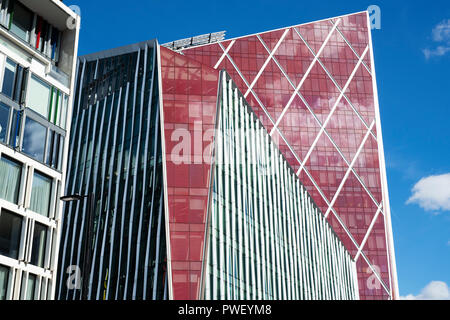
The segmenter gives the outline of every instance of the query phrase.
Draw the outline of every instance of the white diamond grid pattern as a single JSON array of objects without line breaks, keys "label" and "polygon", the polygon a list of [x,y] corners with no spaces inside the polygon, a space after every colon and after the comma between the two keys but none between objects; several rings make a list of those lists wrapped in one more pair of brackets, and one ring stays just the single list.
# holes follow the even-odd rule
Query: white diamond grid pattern
[{"label": "white diamond grid pattern", "polygon": [[[276,131],[286,144],[300,165],[300,169],[297,173],[298,176],[303,171],[306,173],[329,208],[326,213],[326,218],[331,212],[335,216],[353,243],[357,250],[355,261],[362,257],[370,268],[388,295],[392,297],[391,289],[392,285],[387,286],[384,282],[376,269],[369,260],[363,251],[365,245],[378,218],[380,213],[384,216],[382,204],[377,202],[368,188],[353,167],[370,134],[376,141],[378,137],[372,132],[375,125],[375,120],[369,126],[345,93],[347,88],[356,72],[362,64],[372,77],[372,71],[363,60],[369,50],[368,45],[360,57],[338,27],[341,19],[339,19],[335,22],[329,20],[332,28],[318,52],[316,53],[300,33],[296,27],[287,28],[271,52],[268,47],[259,34],[256,36],[269,54],[269,56],[259,71],[255,79],[250,84],[236,65],[229,53],[236,40],[232,40],[226,49],[220,42],[219,45],[223,51],[223,54],[216,64],[214,69],[218,68],[224,59],[228,59],[242,79],[248,89],[245,94],[245,98],[251,93],[254,97],[274,127],[271,132],[272,137]],[[360,246],[333,207],[348,177],[351,172],[352,172],[374,203],[378,209]],[[325,134],[341,156],[347,165],[348,169],[331,203],[325,195],[304,165],[313,151],[322,134]],[[300,160],[278,126],[296,96],[300,98],[321,128],[305,159]],[[351,164],[346,158],[326,129],[328,123],[342,98],[346,100],[366,128],[367,132],[362,143],[359,148]],[[284,76],[294,90],[290,100],[284,109],[280,117],[275,121],[270,114],[253,89],[259,78],[268,64],[271,60],[277,65]],[[339,98],[328,116],[327,120],[322,124],[317,116],[309,105],[305,98],[301,95],[300,90],[316,62],[318,62],[328,76],[336,86],[340,93]],[[314,58],[298,86],[296,87],[276,58],[275,54],[290,29],[293,29],[310,51]],[[358,63],[355,67],[345,87],[342,89],[320,59],[320,55],[334,32],[337,32],[349,47],[358,59]],[[387,254],[388,264],[390,268],[389,254]],[[390,275],[390,269],[388,273]]]}]

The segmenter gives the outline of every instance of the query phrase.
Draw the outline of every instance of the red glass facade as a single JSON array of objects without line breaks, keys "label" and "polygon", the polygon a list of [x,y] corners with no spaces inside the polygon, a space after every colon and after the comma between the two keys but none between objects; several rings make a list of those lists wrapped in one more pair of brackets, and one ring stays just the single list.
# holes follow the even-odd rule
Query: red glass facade
[{"label": "red glass facade", "polygon": [[[224,69],[229,73],[289,162],[346,247],[357,260],[360,293],[361,299],[381,299],[396,298],[396,278],[391,237],[387,191],[383,178],[382,142],[377,133],[380,127],[377,106],[368,14],[363,12],[355,14],[182,50],[182,55],[161,47],[161,65],[169,220],[173,291],[174,299],[198,299],[202,259],[211,162],[201,161],[197,164],[174,165],[167,150],[172,150],[174,146],[171,136],[178,127],[193,133],[204,134],[207,129],[214,129],[216,107],[218,70]],[[203,142],[203,149],[192,146],[192,150],[204,149],[212,141],[210,137]],[[201,156],[193,150],[192,158]]]},{"label": "red glass facade", "polygon": [[[198,298],[199,292],[204,248],[205,226],[210,183],[212,142],[215,123],[218,82],[218,71],[210,67],[160,46],[163,110],[163,131],[164,129],[167,202],[169,215],[168,220],[169,225],[168,242],[170,242],[170,255],[168,259],[168,264],[171,269],[173,299],[180,300],[194,300]],[[187,147],[179,153],[174,152],[180,143]],[[174,157],[182,153],[187,158],[181,159],[174,159]]]}]

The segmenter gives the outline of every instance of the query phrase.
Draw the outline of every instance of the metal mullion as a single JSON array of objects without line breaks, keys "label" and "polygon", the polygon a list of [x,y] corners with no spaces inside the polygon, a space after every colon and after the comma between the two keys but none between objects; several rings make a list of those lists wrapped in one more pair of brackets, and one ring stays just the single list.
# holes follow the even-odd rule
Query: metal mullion
[{"label": "metal mullion", "polygon": [[[133,180],[133,190],[131,210],[131,216],[129,224],[128,254],[127,265],[127,275],[130,271],[130,265],[132,245],[132,240],[134,216],[134,212],[136,200],[137,178],[137,173],[139,170],[139,162],[141,154],[141,145],[143,130],[144,97],[146,81],[147,71],[148,47],[147,45],[145,48],[143,60],[144,64],[143,68],[144,70],[142,77],[140,104],[139,133],[137,141],[137,147],[135,165],[135,170]],[[136,255],[136,259],[135,274],[133,280],[132,299],[135,300],[136,296],[138,273],[140,236],[143,216],[143,211],[139,209],[140,213],[137,241],[135,249]],[[138,78],[139,72],[139,68],[142,51],[141,49],[139,52],[139,62],[136,73]],[[137,94],[137,85],[135,91],[135,104],[138,99]],[[145,186],[143,183],[143,191]],[[147,117],[150,118],[150,113]],[[144,191],[141,200],[144,196]],[[145,175],[143,179],[145,181]]]},{"label": "metal mullion", "polygon": [[229,87],[225,81],[224,100],[224,130],[225,134],[224,157],[224,177],[225,189],[223,194],[224,196],[224,213],[222,217],[224,221],[225,228],[225,232],[221,232],[222,238],[221,244],[223,247],[223,259],[221,264],[223,268],[221,279],[222,279],[224,288],[221,299],[224,300],[229,299],[230,287],[228,283],[230,266],[229,263],[229,248],[228,239],[230,235],[229,208],[230,194],[229,196],[230,182],[230,156],[229,158],[230,150],[230,138],[229,134],[230,122],[229,88]]},{"label": "metal mullion", "polygon": [[[154,162],[152,176],[153,176],[151,209],[150,210],[149,224],[146,243],[146,251],[144,259],[144,273],[143,296],[144,301],[147,297],[147,282],[149,265],[150,245],[151,234],[152,232],[150,225],[153,215],[153,204],[155,200],[155,192],[157,160],[158,144],[160,138],[159,129],[160,131],[159,123],[160,125],[159,116],[159,108],[156,108],[154,139],[153,152]],[[152,168],[148,168],[148,160],[150,136],[151,120],[151,116],[153,104],[153,100],[154,84],[156,80],[156,58],[156,50],[153,50],[152,63],[152,80],[150,88],[150,93],[148,105],[148,110],[147,129],[145,147],[144,151],[145,155],[144,173],[144,179],[143,186],[145,187],[147,183],[147,170],[152,170]],[[145,195],[143,194],[141,201],[141,211],[144,210]],[[161,202],[163,202],[163,191],[161,191]],[[138,241],[138,245],[140,248],[140,241]],[[169,238],[167,234],[166,236],[167,240]],[[158,274],[154,273],[154,277]],[[139,252],[138,248],[137,252]]]},{"label": "metal mullion", "polygon": [[[98,173],[98,169],[100,157],[100,153],[102,142],[102,137],[104,119],[107,99],[104,100],[104,101],[99,132],[100,134],[93,136],[100,140],[95,143],[98,148],[98,153],[99,159],[95,165],[94,168],[93,178],[97,178]],[[92,286],[93,282],[93,272],[95,268],[95,255],[97,248],[98,241],[99,235],[99,229],[98,227],[96,234],[94,248],[93,256],[94,258],[91,263],[91,271],[89,277],[89,287],[90,289],[88,293],[88,299],[91,299]],[[95,196],[97,187],[97,183],[93,182],[93,193]],[[102,202],[100,197],[99,217],[101,217],[102,208]],[[92,158],[91,163],[94,164],[95,155],[94,152]],[[96,208],[96,205],[93,206]],[[102,178],[102,182],[104,181]],[[99,105],[97,108],[98,109]]]},{"label": "metal mullion", "polygon": [[[119,199],[118,198],[120,192],[117,192],[119,189],[122,172],[122,168],[123,156],[125,147],[125,143],[124,138],[125,140],[126,120],[127,106],[130,84],[128,81],[126,89],[123,105],[123,123],[121,124],[122,128],[122,146],[119,157],[119,163],[117,167],[118,169],[118,175],[116,183],[116,194],[115,205],[116,211],[115,218],[117,215],[118,211],[117,207]],[[122,251],[121,249],[122,245],[123,234],[123,230],[121,227],[121,231],[119,241],[119,257],[117,265],[118,265],[116,287],[115,300],[118,300],[118,294],[120,282],[121,257]],[[124,212],[122,204],[121,217],[121,222],[122,224]]]},{"label": "metal mullion", "polygon": [[[83,172],[83,176],[85,173],[86,163],[88,159],[89,155],[91,155],[90,162],[89,172],[88,177],[86,184],[85,193],[78,193],[81,194],[86,194],[90,193],[89,188],[91,180],[91,176],[92,169],[94,165],[94,158],[95,160],[94,149],[95,144],[94,142],[97,136],[96,131],[97,125],[97,119],[99,107],[99,102],[97,102],[94,115],[94,118],[92,122],[92,140],[88,135],[87,141],[87,145],[91,144],[90,151],[87,151],[86,156],[86,160]],[[87,211],[89,210],[88,205],[88,201],[83,201],[83,226],[86,220],[87,226],[89,228],[89,221],[84,218],[87,218]],[[84,233],[84,227],[83,230],[83,236],[80,237],[78,252],[78,257],[81,253],[81,249],[82,241],[85,236]],[[91,214],[95,217],[96,204],[91,204],[94,209]],[[88,292],[86,293],[89,299],[92,288],[88,288]],[[87,243],[87,250],[91,251],[91,243]],[[87,234],[93,231],[91,230],[87,230]],[[93,183],[93,187],[95,191],[95,183]],[[88,241],[89,237],[88,237],[83,241]],[[84,257],[85,252],[82,256]],[[80,190],[81,192],[81,185]],[[94,195],[95,198],[95,192]]]},{"label": "metal mullion", "polygon": [[268,267],[270,259],[269,256],[269,238],[268,225],[269,225],[267,213],[269,202],[269,193],[267,189],[267,179],[268,159],[266,151],[267,149],[267,135],[263,128],[262,128],[260,132],[261,134],[260,138],[261,148],[261,158],[263,159],[264,163],[263,167],[264,173],[262,176],[262,188],[264,196],[263,198],[264,200],[262,212],[263,218],[262,226],[264,226],[262,233],[262,247],[263,257],[262,261],[263,265],[263,282],[265,286],[263,289],[263,299],[265,300],[269,299],[269,287],[268,289],[269,277],[270,277]]},{"label": "metal mullion", "polygon": [[[122,87],[119,90],[118,96],[116,113],[114,119],[113,145],[112,146],[111,155],[109,161],[109,176],[113,178],[114,162],[116,151],[117,145],[118,123],[121,103],[122,95]],[[119,170],[118,175],[118,179],[116,183],[115,212],[114,213],[110,237],[110,251],[109,255],[110,257],[109,261],[108,270],[112,270],[112,259],[113,257],[112,252],[114,248],[115,236],[114,238],[115,232],[115,226],[117,215],[117,202],[118,194],[117,190],[119,179],[120,181],[121,170]],[[110,281],[111,277],[108,277],[107,284],[106,294],[106,298],[109,299],[110,285]],[[119,161],[121,162],[121,155],[120,153]],[[109,199],[108,201],[114,201],[113,199]],[[112,180],[111,178],[111,188],[112,186]],[[112,195],[108,195],[112,198]],[[113,110],[111,110],[112,115]]]},{"label": "metal mullion", "polygon": [[258,175],[257,174],[258,181],[259,203],[258,218],[258,222],[259,236],[257,233],[258,243],[258,263],[259,273],[258,280],[260,284],[260,287],[258,291],[259,295],[258,299],[264,299],[265,293],[266,276],[265,273],[265,263],[266,259],[265,254],[265,249],[264,236],[265,230],[263,227],[263,221],[264,203],[266,199],[266,195],[263,190],[263,175],[261,174],[263,170],[262,161],[262,134],[264,129],[260,127],[259,123],[257,123],[256,140],[257,155]]},{"label": "metal mullion", "polygon": [[[235,87],[233,98],[234,124],[234,156],[233,158],[235,161],[233,172],[234,181],[232,185],[232,193],[233,197],[232,201],[233,205],[233,224],[232,228],[233,242],[232,240],[233,248],[233,283],[236,278],[240,279],[234,267],[238,259],[235,255],[235,250],[238,250],[233,246],[238,243],[239,243],[238,236],[236,233],[236,225],[239,225],[239,219],[238,215],[240,204],[240,178],[239,179],[240,159],[239,154],[241,153],[239,141],[240,136],[239,133],[240,128],[239,121],[239,95],[237,89]],[[236,283],[233,286],[233,299],[239,299],[239,296],[236,291]],[[237,212],[235,211],[237,206]]]},{"label": "metal mullion", "polygon": [[256,299],[255,294],[256,281],[255,266],[253,259],[255,255],[255,229],[255,207],[256,197],[254,185],[254,178],[256,173],[255,168],[255,161],[253,157],[254,155],[253,149],[255,144],[254,139],[255,130],[254,125],[255,121],[252,113],[249,116],[249,132],[248,136],[249,142],[248,146],[249,154],[248,162],[249,166],[247,173],[248,181],[248,189],[249,195],[248,199],[249,203],[249,216],[248,229],[250,246],[249,255],[249,264],[251,280],[251,299],[254,300]]},{"label": "metal mullion", "polygon": [[225,141],[226,137],[224,132],[225,126],[224,127],[227,103],[226,90],[227,89],[226,85],[225,74],[224,76],[224,80],[222,83],[223,86],[222,95],[221,125],[223,129],[222,132],[223,136],[221,140],[221,144],[218,149],[219,149],[219,160],[221,167],[219,171],[218,180],[218,186],[219,202],[217,216],[218,220],[219,246],[218,275],[219,287],[219,294],[217,299],[224,300],[225,296],[224,272],[224,251],[223,218],[222,201],[224,193],[223,186],[222,182],[225,168],[222,166],[226,165],[223,154],[226,143]]},{"label": "metal mullion", "polygon": [[318,288],[317,279],[317,263],[315,247],[315,231],[313,223],[313,215],[314,215],[312,202],[308,201],[308,210],[309,212],[307,221],[308,219],[309,239],[310,237],[309,246],[312,272],[311,277],[312,275],[312,281],[311,281],[313,288],[313,299],[316,300],[318,299],[317,292]]},{"label": "metal mullion", "polygon": [[298,219],[299,199],[297,195],[297,190],[296,186],[297,186],[295,177],[291,175],[290,182],[291,186],[292,198],[292,224],[291,228],[292,228],[294,259],[294,272],[296,281],[295,286],[295,290],[296,294],[295,299],[300,300],[302,299],[301,294],[301,284],[302,280],[300,270],[300,263],[301,259],[299,254],[300,250],[298,243],[298,238],[299,226]]},{"label": "metal mullion", "polygon": [[233,300],[233,277],[230,275],[233,275],[233,255],[232,248],[233,236],[232,225],[234,217],[233,216],[234,205],[232,200],[233,196],[233,192],[232,190],[234,182],[232,177],[233,173],[234,161],[233,157],[234,151],[233,134],[232,127],[233,129],[232,102],[232,90],[231,79],[227,83],[227,90],[225,94],[227,94],[227,125],[226,130],[227,134],[226,163],[226,175],[227,177],[226,182],[225,201],[226,206],[225,210],[226,226],[226,234],[225,238],[226,248],[226,252],[225,256],[226,260],[226,277],[228,285],[227,286],[227,300]]},{"label": "metal mullion", "polygon": [[310,299],[310,279],[308,270],[309,270],[308,266],[309,262],[307,247],[306,238],[306,224],[305,219],[307,214],[305,201],[304,190],[304,186],[300,184],[299,189],[299,194],[301,197],[301,214],[299,218],[300,222],[301,249],[302,265],[302,270],[304,282],[307,285],[303,285],[303,289],[305,299]]},{"label": "metal mullion", "polygon": [[299,299],[304,301],[305,297],[304,292],[304,287],[305,279],[303,271],[304,265],[303,253],[302,240],[302,233],[303,231],[301,221],[301,217],[304,213],[302,209],[302,198],[300,195],[300,189],[299,187],[300,183],[300,179],[294,179],[294,191],[296,199],[295,203],[295,207],[296,213],[295,212],[296,235],[296,248],[298,263],[299,290]]},{"label": "metal mullion", "polygon": [[152,295],[153,293],[152,300],[156,300],[157,287],[158,279],[157,274],[158,276],[159,263],[156,262],[159,260],[160,250],[161,245],[160,245],[162,224],[161,225],[162,220],[163,206],[163,195],[161,192],[160,201],[159,211],[158,218],[158,223],[156,239],[157,239],[156,247],[155,260],[155,268],[153,282],[153,290]]},{"label": "metal mullion", "polygon": [[[108,125],[107,132],[105,142],[105,146],[104,146],[102,154],[105,155],[103,159],[101,176],[102,178],[100,196],[101,196],[100,203],[100,207],[99,212],[103,212],[102,207],[105,199],[103,199],[103,194],[105,182],[105,175],[107,160],[106,153],[107,155],[108,142],[110,138],[111,125],[115,94],[113,92],[111,106],[111,111],[109,117],[107,127]],[[104,246],[102,246],[100,263],[99,266],[99,270],[101,270],[103,266]],[[99,297],[99,290],[101,286],[101,272],[99,272],[99,281],[97,287],[98,287],[97,294],[97,300]],[[109,194],[106,199],[107,201],[106,208],[107,216],[109,216]],[[97,251],[98,239],[98,231],[97,233],[94,251],[94,256]],[[103,126],[105,119],[103,113],[102,120],[102,124],[100,132],[103,132]],[[93,279],[93,269],[91,271],[90,284],[92,287]],[[107,99],[105,99],[104,109],[106,109],[106,105]],[[103,238],[103,243],[105,240],[105,235]],[[111,157],[113,158],[113,153],[111,153]],[[95,264],[95,258],[94,260],[93,267]],[[105,223],[106,227],[109,224]],[[97,173],[94,175],[97,176]]]},{"label": "metal mullion", "polygon": [[318,213],[317,208],[314,208],[313,219],[313,224],[315,233],[314,242],[314,248],[316,256],[316,260],[317,272],[316,271],[317,278],[317,282],[318,284],[317,289],[319,297],[318,296],[319,300],[323,300],[323,284],[322,269],[323,267],[321,259],[321,250],[320,241],[319,236],[320,238],[320,232],[318,226],[318,217],[319,211]]},{"label": "metal mullion", "polygon": [[328,273],[327,280],[328,278],[329,298],[331,300],[333,300],[333,291],[332,272],[332,257],[330,251],[330,244],[333,240],[332,236],[331,227],[327,227],[327,222],[325,218],[324,222],[326,230],[325,242],[326,246],[327,254],[327,269]]},{"label": "metal mullion", "polygon": [[258,232],[259,227],[260,201],[261,194],[257,195],[257,191],[259,194],[259,188],[260,178],[258,173],[259,163],[257,155],[258,155],[258,138],[257,140],[258,134],[259,124],[257,119],[252,119],[252,152],[253,182],[252,186],[253,192],[253,233],[254,245],[251,247],[254,248],[253,255],[253,269],[255,273],[255,282],[256,284],[253,296],[255,300],[256,299],[260,300],[259,291],[263,286],[261,282],[260,248],[259,244],[260,240]]},{"label": "metal mullion", "polygon": [[[82,158],[81,160],[84,164],[83,168],[82,168],[80,173],[81,179],[78,193],[81,194],[83,193],[81,191],[85,174],[84,175],[86,159],[88,154],[87,150],[89,143],[89,135],[91,120],[91,114],[92,116],[91,108],[86,109],[86,113],[88,113],[88,117],[86,133],[88,137],[83,147]],[[73,253],[75,244],[77,242],[75,238],[75,233],[76,227],[78,223],[78,214],[81,208],[83,212],[82,213],[81,225],[80,227],[81,233],[84,229],[85,203],[77,203],[77,208],[75,216],[73,235],[73,238],[70,257],[72,261],[74,257]],[[84,237],[79,237],[78,244],[78,253],[76,259],[76,265],[79,266],[80,258],[81,242]],[[73,294],[73,300],[76,296],[76,290]],[[73,265],[71,261],[70,265]]]},{"label": "metal mullion", "polygon": [[[134,134],[135,122],[135,118],[137,99],[138,82],[139,74],[139,70],[140,62],[142,58],[142,53],[140,49],[137,54],[135,75],[132,101],[133,107],[132,118],[130,146],[130,150],[127,167],[127,175],[125,187],[125,193],[122,210],[126,210],[126,199],[128,195],[128,184],[130,177],[134,174],[131,171],[132,167],[133,149],[133,144],[135,139]],[[126,266],[126,270],[125,285],[124,289],[123,298],[125,301],[127,298],[128,287],[129,279],[129,267],[131,251],[132,225],[133,227],[134,213],[133,214],[134,206],[135,190],[136,174],[132,179],[132,198],[129,219],[128,242]],[[142,119],[142,113],[140,113],[140,123]],[[140,132],[139,134],[138,141],[140,141]],[[136,161],[139,159],[136,157]],[[139,142],[138,147],[139,149]],[[142,110],[142,104],[141,107]]]},{"label": "metal mullion", "polygon": [[271,174],[270,147],[270,138],[266,133],[265,138],[265,154],[266,164],[265,187],[268,197],[268,202],[265,209],[265,213],[266,233],[267,231],[266,240],[266,256],[270,264],[267,265],[267,277],[269,285],[268,292],[270,299],[274,299],[274,288],[273,290],[274,283],[274,279],[275,275],[274,270],[275,261],[274,256],[274,252],[273,235],[272,224],[270,220],[273,210],[272,194],[272,190],[270,181],[272,176]]},{"label": "metal mullion", "polygon": [[242,179],[245,178],[240,174],[243,172],[243,168],[245,164],[245,144],[244,137],[245,133],[244,114],[244,107],[243,102],[241,97],[237,102],[235,102],[239,104],[239,108],[237,108],[236,113],[240,115],[237,118],[239,125],[238,127],[241,133],[237,136],[237,144],[239,152],[238,154],[239,158],[238,166],[237,171],[237,179],[239,188],[238,195],[238,231],[239,237],[238,241],[239,257],[239,284],[240,290],[238,295],[239,299],[243,299],[244,295],[244,289],[242,283],[244,277],[243,264],[243,231],[242,218],[243,207],[242,203],[243,193],[244,192]]},{"label": "metal mullion", "polygon": [[272,162],[272,183],[273,205],[272,215],[273,235],[273,239],[275,255],[275,263],[274,265],[278,267],[274,269],[275,276],[274,283],[274,288],[276,292],[276,299],[279,300],[283,299],[282,290],[282,280],[281,278],[282,274],[280,256],[280,251],[278,235],[278,225],[279,199],[278,185],[277,164],[277,151],[272,143],[272,152],[271,156]]},{"label": "metal mullion", "polygon": [[294,206],[293,199],[295,199],[292,186],[292,177],[286,170],[286,186],[288,189],[287,195],[288,197],[288,201],[289,213],[287,226],[289,237],[289,258],[291,269],[291,300],[298,300],[298,290],[297,283],[298,285],[297,262],[295,237],[294,232],[295,234],[294,228],[296,227],[294,219]]},{"label": "metal mullion", "polygon": [[287,198],[286,175],[286,162],[283,161],[283,157],[280,153],[279,158],[280,173],[281,183],[282,211],[280,212],[281,216],[281,228],[283,237],[284,249],[284,259],[283,259],[285,266],[285,277],[286,297],[288,300],[292,300],[292,293],[290,283],[291,281],[290,264],[288,263],[290,254],[289,253],[289,236],[287,228],[288,214],[289,208],[287,204],[288,200]]},{"label": "metal mullion", "polygon": [[[156,64],[156,50],[154,50],[152,60],[153,64],[152,80],[150,91],[151,92],[148,106],[149,110],[148,114],[147,133],[145,147],[144,181],[143,186],[145,187],[147,179],[146,180],[147,174],[148,150],[149,146],[151,122],[151,114],[153,103],[153,98],[154,84],[156,77],[155,75],[157,71]],[[148,231],[147,248],[145,258],[144,278],[143,295],[144,299],[146,299],[147,285],[147,273],[149,263],[150,239],[151,230],[150,227]],[[154,156],[155,162],[153,168],[153,177],[156,177],[156,169],[158,146],[158,139],[155,139],[154,150]],[[154,133],[155,137],[159,137],[159,108],[156,109],[155,126],[155,131]],[[156,267],[154,271],[153,298],[156,299],[156,290],[157,286],[156,279],[157,281],[158,268]],[[163,195],[161,191],[159,217],[158,223],[160,223],[162,219],[163,203]],[[152,195],[152,203],[154,203],[155,195],[155,188],[156,180],[153,178]],[[144,211],[144,204],[145,196],[143,195],[141,202],[141,211]],[[153,205],[152,205],[150,219],[149,221],[151,221],[153,214]],[[158,238],[158,251],[159,247],[159,236]],[[140,246],[139,241],[138,242],[138,246]],[[165,238],[168,238],[167,234]]]},{"label": "metal mullion", "polygon": [[[244,226],[244,239],[245,255],[244,253],[245,261],[245,274],[246,296],[246,300],[250,300],[250,272],[249,249],[249,229],[248,225],[249,215],[249,202],[251,197],[248,182],[249,184],[249,175],[250,167],[248,155],[248,152],[246,152],[244,159],[245,159],[244,180],[245,200]],[[249,114],[245,112],[245,124],[246,130],[245,141],[246,150],[250,147],[249,135],[250,128],[249,119]]]},{"label": "metal mullion", "polygon": [[338,274],[337,269],[338,271],[338,266],[339,262],[337,258],[336,247],[336,242],[333,242],[330,247],[332,253],[333,259],[333,284],[334,300],[339,300],[340,298],[340,296],[338,288]]},{"label": "metal mullion", "polygon": [[259,133],[259,143],[261,164],[261,170],[260,174],[261,178],[261,186],[260,197],[262,197],[262,204],[260,215],[261,258],[262,274],[262,299],[265,300],[271,299],[269,289],[270,280],[269,264],[270,266],[269,247],[269,233],[267,212],[269,204],[269,198],[268,200],[269,193],[267,189],[267,175],[268,159],[266,155],[267,145],[267,136],[264,128],[261,126]]},{"label": "metal mullion", "polygon": [[279,253],[279,249],[277,236],[278,234],[276,224],[277,226],[277,221],[276,214],[278,207],[278,196],[276,190],[277,189],[276,182],[276,153],[275,146],[271,144],[271,184],[272,188],[270,193],[273,197],[271,195],[272,201],[272,209],[270,212],[271,223],[270,224],[272,236],[272,261],[273,285],[274,299],[281,300],[281,288],[280,269],[274,266],[280,266]]}]

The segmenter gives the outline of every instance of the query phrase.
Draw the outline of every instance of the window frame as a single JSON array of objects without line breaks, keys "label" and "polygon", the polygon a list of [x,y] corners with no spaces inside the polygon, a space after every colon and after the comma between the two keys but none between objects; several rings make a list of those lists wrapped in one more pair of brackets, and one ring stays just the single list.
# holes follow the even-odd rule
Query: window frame
[{"label": "window frame", "polygon": [[[55,185],[55,178],[48,175],[38,170],[33,170],[33,172],[31,176],[31,185],[29,191],[30,192],[28,205],[27,206],[27,210],[28,210],[45,218],[52,219],[53,219],[54,211],[54,206],[52,203],[52,199],[55,195],[56,188],[57,190],[57,185]],[[49,196],[48,203],[47,214],[45,215],[41,213],[37,212],[30,208],[31,206],[31,202],[33,191],[35,176],[36,174],[40,176],[49,180],[50,186]]]},{"label": "window frame", "polygon": [[[6,132],[6,138],[4,142],[0,142],[0,144],[4,145],[21,153],[53,170],[61,172],[63,160],[62,158],[66,141],[66,130],[46,120],[43,116],[31,109],[20,107],[17,103],[6,97],[0,94],[0,102],[10,109],[9,110]],[[25,122],[27,118],[29,118],[37,122],[45,127],[46,131],[44,153],[44,157],[43,161],[38,160],[23,152],[23,141],[25,130]],[[48,151],[49,145],[48,140],[51,131],[60,136],[60,143],[58,153],[58,163],[56,167],[47,164]],[[21,117],[19,124],[18,135],[17,133],[18,139],[13,147],[11,144],[13,142],[11,141],[12,137],[11,132],[13,124],[14,111],[20,113]]]},{"label": "window frame", "polygon": [[5,199],[1,198],[2,200],[6,201],[15,205],[18,205],[21,201],[21,191],[22,183],[24,179],[24,164],[21,162],[4,154],[0,154],[0,161],[2,161],[2,159],[6,159],[6,160],[15,164],[19,167],[20,167],[20,171],[19,182],[16,199],[15,198],[15,202],[11,202]]},{"label": "window frame", "polygon": [[5,208],[1,208],[0,211],[0,217],[5,213],[10,214],[8,215],[14,216],[20,218],[21,222],[20,223],[20,229],[18,237],[17,250],[17,257],[5,256],[7,255],[0,254],[0,256],[6,257],[12,259],[17,260],[20,258],[24,235],[24,225],[25,221],[23,216],[20,214],[14,212]]},{"label": "window frame", "polygon": [[[33,235],[31,236],[30,243],[30,249],[31,249],[29,262],[30,264],[39,268],[45,268],[47,255],[48,253],[48,248],[49,234],[50,230],[49,226],[44,224],[37,221],[34,221]],[[36,264],[33,260],[35,253],[35,249],[39,249],[40,247],[35,248],[36,225],[45,230],[45,233],[43,245],[43,252],[42,261],[40,264],[39,257],[35,258],[38,260]]]}]

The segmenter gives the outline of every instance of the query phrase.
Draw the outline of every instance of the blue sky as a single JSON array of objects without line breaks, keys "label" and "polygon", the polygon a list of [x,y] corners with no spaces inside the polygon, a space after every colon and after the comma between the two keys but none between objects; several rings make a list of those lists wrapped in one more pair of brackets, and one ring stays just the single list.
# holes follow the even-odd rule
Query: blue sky
[{"label": "blue sky", "polygon": [[[124,8],[124,0],[65,0],[67,5],[78,5],[81,9],[82,25],[79,54],[85,54],[150,39],[157,38],[160,43],[206,33],[226,30],[229,38],[364,10],[370,5],[375,4],[381,8],[382,18],[381,30],[373,30],[373,39],[387,167],[400,293],[404,296],[423,298],[432,297],[435,289],[441,292],[440,297],[450,298],[446,284],[450,286],[450,175],[446,176],[450,171],[450,104],[448,94],[450,87],[450,6],[447,1],[415,1],[286,1],[282,0],[238,1],[173,1],[151,0],[127,1]],[[412,196],[412,190],[417,183],[428,176],[416,187],[414,201],[407,203]]]}]

